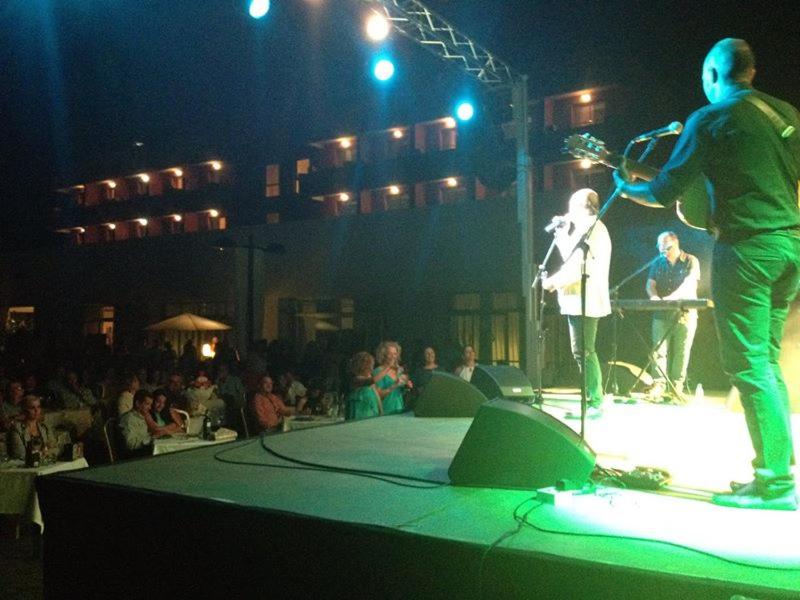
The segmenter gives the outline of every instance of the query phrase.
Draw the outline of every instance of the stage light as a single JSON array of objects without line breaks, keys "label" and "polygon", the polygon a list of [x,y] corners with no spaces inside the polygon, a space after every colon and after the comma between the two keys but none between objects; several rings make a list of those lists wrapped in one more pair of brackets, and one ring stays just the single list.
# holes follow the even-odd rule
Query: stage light
[{"label": "stage light", "polygon": [[148,225],[148,220],[145,218],[140,218],[136,221],[143,227]]},{"label": "stage light", "polygon": [[393,77],[395,70],[394,64],[388,59],[383,58],[377,61],[374,66],[373,73],[376,79],[380,81],[387,81]]},{"label": "stage light", "polygon": [[144,183],[148,183],[150,181],[150,177],[147,173],[143,173],[138,175],[139,179]]},{"label": "stage light", "polygon": [[391,185],[390,187],[389,185],[388,191],[390,195],[397,195],[401,192],[399,186],[395,185]]},{"label": "stage light", "polygon": [[115,189],[117,186],[116,182],[109,180],[111,181],[107,181],[106,184],[110,189]]},{"label": "stage light", "polygon": [[448,117],[444,118],[444,127],[448,129],[451,129],[456,127],[456,120],[452,117]]},{"label": "stage light", "polygon": [[456,109],[456,115],[460,121],[467,121],[473,118],[475,111],[474,106],[469,101],[466,101],[459,103]]},{"label": "stage light", "polygon": [[270,0],[251,0],[249,6],[249,13],[251,17],[255,19],[259,19],[265,16],[268,12],[270,8]]},{"label": "stage light", "polygon": [[451,177],[445,180],[445,183],[447,187],[453,188],[457,186],[459,181],[455,178]]},{"label": "stage light", "polygon": [[344,202],[346,202],[350,200],[350,195],[347,193],[340,193],[338,196],[339,201]]},{"label": "stage light", "polygon": [[85,228],[81,227],[76,227],[78,228],[75,228],[76,233],[80,234],[84,234],[85,232]]},{"label": "stage light", "polygon": [[215,171],[218,171],[222,169],[222,164],[218,161],[211,161],[209,164],[211,168]]},{"label": "stage light", "polygon": [[394,129],[392,132],[392,137],[395,139],[399,139],[403,138],[404,134],[402,129]]},{"label": "stage light", "polygon": [[339,143],[341,148],[346,149],[350,148],[352,145],[352,141],[348,138],[342,138]]},{"label": "stage light", "polygon": [[210,209],[208,212],[208,213],[211,218],[215,218],[219,217],[219,211],[215,209]]},{"label": "stage light", "polygon": [[173,220],[176,222],[180,222],[182,221],[182,217],[180,214],[177,214],[173,215]]},{"label": "stage light", "polygon": [[183,172],[182,169],[178,168],[174,168],[173,171],[174,176],[177,177],[181,177],[183,176]]},{"label": "stage light", "polygon": [[589,93],[582,93],[579,97],[579,101],[584,104],[588,103],[592,101],[592,95]]},{"label": "stage light", "polygon": [[589,159],[582,159],[579,164],[581,169],[588,169],[592,167],[592,161]]},{"label": "stage light", "polygon": [[390,25],[386,17],[378,13],[373,12],[367,19],[366,24],[366,33],[368,38],[373,41],[382,41],[388,36],[390,29]]},{"label": "stage light", "polygon": [[111,230],[115,230],[116,228],[116,224],[114,223],[108,223],[107,226],[108,229]]}]

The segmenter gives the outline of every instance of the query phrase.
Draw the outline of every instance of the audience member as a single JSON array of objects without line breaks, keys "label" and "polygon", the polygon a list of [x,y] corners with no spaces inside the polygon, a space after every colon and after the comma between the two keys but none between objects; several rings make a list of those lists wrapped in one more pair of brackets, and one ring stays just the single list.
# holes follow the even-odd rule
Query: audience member
[{"label": "audience member", "polygon": [[390,414],[403,412],[405,405],[403,393],[406,388],[411,389],[413,384],[400,366],[401,346],[396,342],[392,341],[383,341],[376,350],[376,357],[380,366],[376,367],[372,373],[373,381],[381,391],[382,399],[383,414]]},{"label": "audience member", "polygon": [[295,374],[291,370],[287,370],[279,375],[279,388],[285,403],[289,406],[293,406],[298,413],[303,412],[307,399],[307,388],[299,381],[295,378]]},{"label": "audience member", "polygon": [[418,394],[422,390],[429,381],[434,371],[439,370],[439,366],[436,359],[436,352],[432,346],[428,346],[424,348],[422,358],[422,364],[416,367],[412,376],[415,388]]},{"label": "audience member", "polygon": [[65,382],[61,391],[60,403],[63,408],[72,409],[95,406],[97,402],[90,389],[81,385],[77,372],[73,370],[67,370],[65,377]]},{"label": "audience member", "polygon": [[26,451],[29,446],[38,447],[40,451],[44,455],[52,454],[56,452],[55,438],[51,435],[48,428],[41,420],[42,416],[41,398],[29,394],[24,397],[22,404],[22,420],[14,421],[7,435],[7,452],[10,459],[26,460]]},{"label": "audience member", "polygon": [[161,429],[166,433],[177,433],[184,430],[184,423],[182,418],[173,408],[168,405],[168,399],[166,390],[162,389],[158,389],[151,393],[153,400],[150,414],[154,426]]},{"label": "audience member", "polygon": [[258,389],[255,394],[252,401],[252,412],[256,419],[261,431],[268,432],[278,432],[284,417],[294,414],[294,408],[286,406],[282,399],[278,395],[273,392],[273,380],[269,375],[265,375],[260,380]]},{"label": "audience member", "polygon": [[135,374],[131,374],[126,376],[123,382],[123,388],[117,400],[117,414],[120,416],[131,410],[133,407],[134,394],[140,389],[140,382],[138,378]]},{"label": "audience member", "polygon": [[216,422],[223,422],[226,408],[224,400],[217,396],[215,387],[206,375],[204,371],[200,371],[197,377],[193,380],[191,384],[185,391],[185,395],[188,400],[189,407],[188,411],[191,416],[202,415],[208,413],[211,419]]},{"label": "audience member", "polygon": [[360,419],[378,416],[383,413],[383,409],[380,394],[372,376],[374,365],[374,359],[368,352],[362,351],[354,355],[350,364],[351,379],[350,390],[346,398],[346,416],[348,420]]},{"label": "audience member", "polygon": [[184,344],[182,353],[178,361],[178,369],[184,376],[189,377],[197,372],[200,363],[197,349],[192,340],[187,340]]},{"label": "audience member", "polygon": [[470,382],[476,365],[476,354],[473,346],[469,345],[465,345],[463,351],[462,358],[462,362],[455,370],[455,374],[457,375],[466,381]]},{"label": "audience member", "polygon": [[0,402],[0,430],[7,431],[12,425],[14,421],[19,420],[22,416],[22,401],[25,396],[21,381],[11,380],[8,384],[2,396],[2,402]]},{"label": "audience member", "polygon": [[153,427],[148,422],[152,423],[150,416],[153,400],[151,394],[146,390],[137,390],[133,397],[133,408],[120,416],[119,421],[119,431],[122,445],[120,449],[121,455],[125,458],[148,455],[152,453],[153,438],[160,437],[165,434],[157,431],[152,431]]}]

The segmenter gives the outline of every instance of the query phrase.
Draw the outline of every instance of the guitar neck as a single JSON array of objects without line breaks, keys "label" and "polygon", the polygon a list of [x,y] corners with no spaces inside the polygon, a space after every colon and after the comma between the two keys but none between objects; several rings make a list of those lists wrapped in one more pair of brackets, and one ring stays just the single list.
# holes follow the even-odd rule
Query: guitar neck
[{"label": "guitar neck", "polygon": [[[658,175],[660,171],[653,167],[639,163],[630,159],[626,159],[626,167],[629,173],[635,177],[644,180],[649,181],[653,179]],[[623,158],[620,154],[606,153],[599,158],[599,162],[613,169],[617,169],[622,164]]]}]

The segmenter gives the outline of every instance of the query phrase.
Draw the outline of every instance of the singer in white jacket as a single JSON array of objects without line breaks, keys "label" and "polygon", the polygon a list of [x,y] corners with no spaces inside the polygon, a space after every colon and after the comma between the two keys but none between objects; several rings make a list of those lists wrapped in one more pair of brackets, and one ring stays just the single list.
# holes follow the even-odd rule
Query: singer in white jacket
[{"label": "singer in white jacket", "polygon": [[[599,319],[611,313],[609,293],[609,270],[612,245],[606,226],[597,219],[599,207],[599,196],[593,189],[585,188],[575,192],[570,198],[568,212],[564,217],[553,219],[556,225],[554,232],[556,245],[563,261],[561,268],[555,273],[543,280],[544,290],[557,292],[561,314],[568,316],[572,352],[580,370],[582,363],[582,352],[586,354],[587,418],[601,417],[602,393],[602,374],[595,348],[596,335]],[[589,229],[592,229],[586,241],[586,301],[584,322],[585,340],[581,344],[581,277],[584,251],[575,248]],[[580,418],[580,411],[567,413],[566,418]]]}]

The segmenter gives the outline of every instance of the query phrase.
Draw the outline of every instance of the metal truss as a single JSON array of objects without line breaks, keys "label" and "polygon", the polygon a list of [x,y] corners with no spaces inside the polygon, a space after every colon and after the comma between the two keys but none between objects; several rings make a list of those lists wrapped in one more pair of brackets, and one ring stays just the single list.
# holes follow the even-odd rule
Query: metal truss
[{"label": "metal truss", "polygon": [[456,63],[464,72],[491,88],[512,86],[520,77],[511,67],[488,50],[457,29],[417,0],[362,0],[385,16],[396,31],[420,44],[424,48],[442,59]]}]

